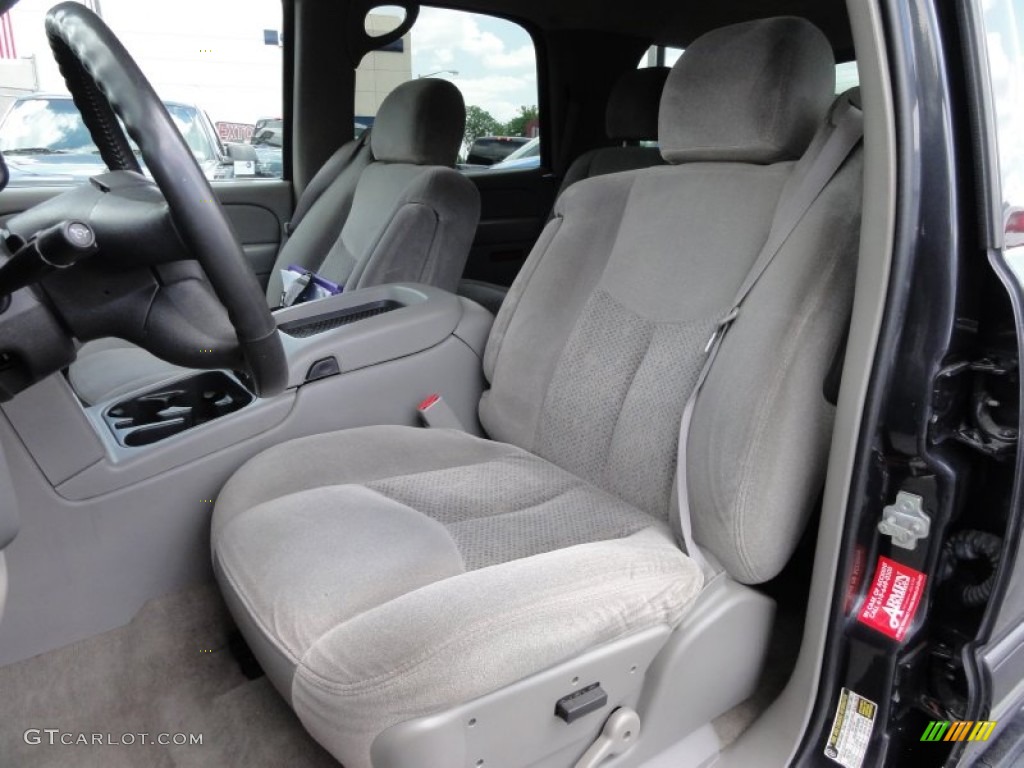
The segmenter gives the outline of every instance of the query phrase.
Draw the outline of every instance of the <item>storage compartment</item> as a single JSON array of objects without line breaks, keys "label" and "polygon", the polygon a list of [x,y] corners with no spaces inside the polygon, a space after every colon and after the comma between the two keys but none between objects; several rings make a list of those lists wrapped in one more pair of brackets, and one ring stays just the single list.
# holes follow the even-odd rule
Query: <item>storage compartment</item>
[{"label": "storage compartment", "polygon": [[242,409],[254,400],[254,396],[226,372],[210,371],[174,381],[155,390],[119,402],[104,411],[103,418],[121,445],[131,447],[148,445]]},{"label": "storage compartment", "polygon": [[401,302],[391,299],[384,299],[354,306],[279,324],[279,330],[293,337],[302,338],[311,336],[371,317],[389,312],[404,307]]}]

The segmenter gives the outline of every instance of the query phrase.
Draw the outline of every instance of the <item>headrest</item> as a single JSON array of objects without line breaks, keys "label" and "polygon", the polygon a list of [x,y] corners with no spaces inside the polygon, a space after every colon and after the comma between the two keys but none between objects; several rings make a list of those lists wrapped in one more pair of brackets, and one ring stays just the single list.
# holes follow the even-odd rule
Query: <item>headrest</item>
[{"label": "headrest", "polygon": [[630,71],[619,78],[613,87],[608,99],[606,113],[606,133],[608,138],[619,141],[633,141],[656,140],[658,135],[658,116],[662,92],[670,71],[669,67],[649,67]]},{"label": "headrest", "polygon": [[370,143],[373,156],[378,161],[427,165],[454,166],[463,138],[466,112],[462,95],[452,83],[442,79],[420,78],[403,83],[388,94],[380,106],[370,134]]},{"label": "headrest", "polygon": [[778,17],[732,25],[705,33],[687,48],[670,73],[661,101],[659,117],[659,143],[666,162],[725,161],[765,164],[801,157],[834,97],[835,67],[832,49],[824,34],[807,20],[794,17]]}]

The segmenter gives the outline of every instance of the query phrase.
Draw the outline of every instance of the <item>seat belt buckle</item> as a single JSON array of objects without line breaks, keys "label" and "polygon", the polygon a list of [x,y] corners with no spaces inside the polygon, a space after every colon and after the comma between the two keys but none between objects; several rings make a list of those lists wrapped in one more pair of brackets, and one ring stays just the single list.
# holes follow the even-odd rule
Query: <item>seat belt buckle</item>
[{"label": "seat belt buckle", "polygon": [[429,428],[444,428],[465,431],[464,427],[455,413],[437,392],[426,397],[417,407],[420,418],[425,426]]}]

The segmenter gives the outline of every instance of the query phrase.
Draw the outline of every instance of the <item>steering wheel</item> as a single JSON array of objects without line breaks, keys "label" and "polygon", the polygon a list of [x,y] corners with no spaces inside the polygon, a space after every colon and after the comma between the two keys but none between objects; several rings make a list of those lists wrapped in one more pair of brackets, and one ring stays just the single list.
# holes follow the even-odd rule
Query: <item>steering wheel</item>
[{"label": "steering wheel", "polygon": [[[135,341],[166,360],[194,367],[240,367],[248,372],[257,395],[266,396],[283,391],[287,381],[287,364],[278,331],[263,292],[210,185],[156,92],[115,35],[95,13],[77,3],[64,2],[51,9],[44,22],[50,45],[76,105],[110,173],[94,178],[90,186],[61,196],[22,215],[17,225],[37,231],[50,220],[74,215],[95,227],[101,265],[76,264],[74,276],[42,284],[77,337],[83,340],[109,334]],[[137,145],[158,190],[145,178],[121,124]],[[87,297],[98,306],[105,297],[121,297],[116,311],[81,307]],[[190,260],[198,261],[202,271],[187,267]]]}]

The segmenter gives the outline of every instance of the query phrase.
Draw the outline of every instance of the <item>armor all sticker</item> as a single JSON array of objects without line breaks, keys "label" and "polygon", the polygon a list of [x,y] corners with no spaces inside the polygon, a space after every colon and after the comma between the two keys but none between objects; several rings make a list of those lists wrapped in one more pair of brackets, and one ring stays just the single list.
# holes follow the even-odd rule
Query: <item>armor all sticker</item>
[{"label": "armor all sticker", "polygon": [[927,577],[921,572],[885,557],[880,557],[865,601],[857,617],[860,622],[897,641],[903,640],[920,604]]}]

